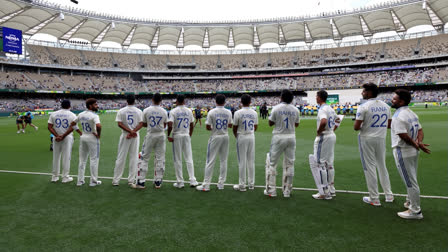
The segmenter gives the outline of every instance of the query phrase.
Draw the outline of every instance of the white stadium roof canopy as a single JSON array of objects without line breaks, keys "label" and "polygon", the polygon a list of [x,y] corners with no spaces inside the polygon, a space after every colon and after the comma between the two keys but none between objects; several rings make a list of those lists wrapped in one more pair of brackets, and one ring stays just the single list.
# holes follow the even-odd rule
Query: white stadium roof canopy
[{"label": "white stadium roof canopy", "polygon": [[404,32],[413,27],[421,25],[430,25],[440,32],[448,21],[448,0],[400,0],[349,11],[337,11],[314,16],[294,17],[263,20],[232,21],[218,22],[194,22],[151,20],[136,19],[102,14],[54,4],[49,4],[40,0],[0,0],[0,26],[22,30],[25,35],[46,34],[52,35],[60,40],[83,39],[93,44],[99,44],[103,42],[114,42],[126,47],[135,44],[144,44],[154,48],[163,45],[171,45],[180,48],[191,45],[199,46],[206,48],[216,45],[222,45],[231,48],[243,44],[247,44],[257,47],[267,43],[275,43],[279,45],[284,45],[291,42],[311,42],[321,39],[329,39],[340,40],[345,37],[360,35],[370,37],[376,33],[389,31]]}]

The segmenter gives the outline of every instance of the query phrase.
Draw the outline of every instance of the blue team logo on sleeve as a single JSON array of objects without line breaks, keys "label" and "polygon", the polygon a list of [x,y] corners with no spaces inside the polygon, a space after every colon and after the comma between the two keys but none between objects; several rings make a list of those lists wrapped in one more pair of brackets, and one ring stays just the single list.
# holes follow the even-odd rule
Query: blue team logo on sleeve
[{"label": "blue team logo on sleeve", "polygon": [[357,113],[356,116],[357,117],[361,116],[361,113]]}]

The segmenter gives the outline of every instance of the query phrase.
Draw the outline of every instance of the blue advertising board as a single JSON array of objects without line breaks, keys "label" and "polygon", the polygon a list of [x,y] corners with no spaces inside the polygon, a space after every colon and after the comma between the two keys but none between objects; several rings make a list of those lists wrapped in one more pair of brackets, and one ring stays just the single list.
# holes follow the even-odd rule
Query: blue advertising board
[{"label": "blue advertising board", "polygon": [[3,35],[3,51],[7,53],[20,54],[22,54],[22,32],[21,30],[11,29],[13,28],[2,27]]}]

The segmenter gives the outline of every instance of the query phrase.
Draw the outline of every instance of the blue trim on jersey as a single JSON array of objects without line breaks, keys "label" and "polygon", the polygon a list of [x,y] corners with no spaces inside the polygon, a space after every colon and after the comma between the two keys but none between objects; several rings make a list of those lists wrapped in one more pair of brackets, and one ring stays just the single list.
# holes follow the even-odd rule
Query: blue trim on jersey
[{"label": "blue trim on jersey", "polygon": [[360,156],[362,164],[364,171],[368,171],[367,170],[365,163],[363,152],[361,141],[361,137],[362,136],[358,135],[358,143],[360,152]]},{"label": "blue trim on jersey", "polygon": [[208,164],[209,160],[210,146],[210,142],[209,140],[207,147],[207,153],[206,164]]},{"label": "blue trim on jersey", "polygon": [[403,175],[403,177],[408,188],[412,188],[412,185],[408,175],[407,171],[405,167],[404,161],[402,157],[401,149],[402,148],[398,147],[395,149],[397,150],[397,154],[399,161],[399,165]]},{"label": "blue trim on jersey", "polygon": [[238,162],[240,162],[239,148],[238,143],[238,138],[236,141],[237,154]]},{"label": "blue trim on jersey", "polygon": [[317,155],[317,161],[319,165],[320,163],[320,158],[322,146],[323,140],[323,135],[320,135],[320,139],[318,144]]},{"label": "blue trim on jersey", "polygon": [[393,118],[398,117],[399,114],[402,110],[402,108],[406,108],[409,106],[404,106],[399,108],[395,111],[395,112],[393,116]]},{"label": "blue trim on jersey", "polygon": [[100,150],[100,146],[99,139],[97,139],[97,149],[96,158],[99,159]]},{"label": "blue trim on jersey", "polygon": [[321,185],[323,185],[322,172],[323,171],[319,170],[321,182]]}]

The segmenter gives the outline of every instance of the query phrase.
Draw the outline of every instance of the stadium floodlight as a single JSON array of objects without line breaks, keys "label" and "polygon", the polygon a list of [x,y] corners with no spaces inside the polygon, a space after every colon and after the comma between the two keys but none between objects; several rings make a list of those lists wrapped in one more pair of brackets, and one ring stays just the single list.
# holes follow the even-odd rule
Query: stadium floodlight
[{"label": "stadium floodlight", "polygon": [[59,15],[59,18],[61,21],[65,19],[65,15],[61,12]]}]

